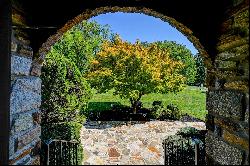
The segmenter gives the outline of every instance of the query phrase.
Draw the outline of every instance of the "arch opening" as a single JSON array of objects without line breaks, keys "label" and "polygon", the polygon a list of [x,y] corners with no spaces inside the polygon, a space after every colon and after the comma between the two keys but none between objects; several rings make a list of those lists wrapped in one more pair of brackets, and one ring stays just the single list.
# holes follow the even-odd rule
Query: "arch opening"
[{"label": "arch opening", "polygon": [[[63,28],[59,30],[59,32],[55,35],[49,38],[48,40],[42,47],[39,51],[39,55],[41,55],[39,60],[37,60],[37,62],[39,61],[41,66],[41,62],[42,63],[44,59],[42,59],[47,54],[49,50],[46,50],[46,46],[50,45],[50,47],[54,44],[55,43],[60,40],[60,36],[61,38],[63,34],[60,33],[62,32],[64,28],[69,26],[70,27],[70,26],[66,24]],[[190,38],[191,33],[192,34],[189,29],[185,30],[185,32],[188,32],[189,36],[189,38],[193,39],[197,39],[196,38],[191,36]],[[67,23],[71,25],[72,25],[71,28],[67,29],[67,31],[71,29],[73,26],[79,24],[80,20],[78,23],[74,22],[74,24]],[[55,37],[56,37],[56,41],[54,38],[54,43],[50,43],[54,36]],[[201,52],[205,53],[205,50],[201,49],[203,48],[198,48]],[[204,59],[208,61],[209,61],[209,58],[205,56],[203,56]],[[170,19],[171,18],[166,17],[165,19],[171,20],[172,22],[175,21]],[[183,29],[183,25],[179,24],[178,24],[181,28],[182,26],[182,31],[184,31]],[[119,10],[121,10],[120,8]],[[141,12],[140,10],[139,12]],[[173,23],[171,23],[173,24],[175,23]],[[207,55],[206,53],[205,55]],[[196,41],[197,43],[197,40]]]}]

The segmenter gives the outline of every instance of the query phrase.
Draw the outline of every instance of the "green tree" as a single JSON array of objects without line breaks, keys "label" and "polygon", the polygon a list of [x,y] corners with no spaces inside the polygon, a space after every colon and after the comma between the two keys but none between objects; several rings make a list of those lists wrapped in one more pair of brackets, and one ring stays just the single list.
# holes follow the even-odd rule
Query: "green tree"
[{"label": "green tree", "polygon": [[206,75],[206,69],[205,67],[203,58],[198,54],[196,54],[195,57],[195,59],[197,71],[195,84],[198,85],[204,84],[205,83]]},{"label": "green tree", "polygon": [[42,112],[42,119],[44,123],[53,123],[64,122],[77,121],[81,122],[83,119],[83,111],[85,110],[87,102],[91,98],[91,93],[89,85],[86,81],[76,64],[69,59],[58,53],[53,48],[46,58],[46,62],[44,65],[42,75],[42,106],[41,104]]},{"label": "green tree", "polygon": [[178,61],[182,61],[185,66],[182,71],[181,73],[187,78],[186,82],[188,85],[192,85],[195,83],[197,70],[196,69],[196,63],[195,59],[190,50],[186,48],[186,46],[179,44],[173,41],[157,41],[156,44],[161,48],[168,49],[170,53],[170,57]]},{"label": "green tree", "polygon": [[99,53],[102,43],[106,40],[113,40],[114,36],[114,35],[110,30],[108,26],[102,26],[94,22],[83,21],[83,22],[79,24],[74,26],[72,29],[65,33],[62,39],[58,42],[53,47],[58,53],[63,55],[69,59],[76,64],[79,69],[83,73],[87,71],[89,67],[89,63],[96,54],[98,51]]},{"label": "green tree", "polygon": [[108,40],[112,40],[112,35],[107,27],[101,26],[94,22],[83,21],[83,22],[75,26],[64,34],[60,41],[55,44],[47,55],[42,69],[42,73],[41,77],[42,81],[42,121],[45,123],[51,123],[76,121],[81,122],[84,118],[87,103],[91,96],[91,90],[89,85],[84,77],[84,73],[88,71],[90,62],[100,50],[103,41]]},{"label": "green tree", "polygon": [[90,70],[86,76],[92,87],[96,89],[100,93],[104,93],[111,89],[114,89],[114,95],[118,95],[122,98],[126,98],[130,100],[134,113],[136,113],[136,105],[143,95],[151,93],[161,93],[178,92],[184,87],[185,77],[180,72],[184,66],[182,62],[171,59],[167,49],[160,49],[156,44],[152,44],[146,47],[138,41],[134,44],[123,41],[117,36],[113,42],[106,42],[102,45],[102,49],[93,60]]}]

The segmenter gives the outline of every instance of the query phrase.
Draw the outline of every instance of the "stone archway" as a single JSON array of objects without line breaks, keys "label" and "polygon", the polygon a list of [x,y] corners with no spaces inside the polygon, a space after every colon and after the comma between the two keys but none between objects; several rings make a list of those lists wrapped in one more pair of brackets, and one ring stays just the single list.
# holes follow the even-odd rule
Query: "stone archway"
[{"label": "stone archway", "polygon": [[[209,60],[213,56],[212,63],[208,63],[207,67],[212,69],[208,75],[207,83],[209,90],[207,94],[207,101],[208,119],[205,125],[209,131],[206,139],[207,147],[207,156],[210,164],[249,164],[249,89],[249,59],[248,61],[249,53],[248,49],[249,37],[249,24],[248,20],[249,16],[249,0],[238,0],[228,2],[223,10],[223,18],[220,22],[220,29],[213,29],[212,33],[217,35],[217,46],[211,45],[210,47],[210,42],[206,43],[206,50],[208,46],[217,51],[212,55],[208,56],[205,51],[200,50],[203,56]],[[11,107],[10,118],[11,126],[9,153],[10,151],[9,164],[39,164],[38,150],[40,145],[39,141],[40,129],[39,114],[40,98],[41,92],[40,87],[41,83],[39,77],[39,73],[44,55],[50,48],[54,41],[56,42],[64,32],[84,18],[86,19],[91,17],[91,10],[86,10],[86,13],[81,15],[71,22],[67,23],[64,28],[60,29],[56,35],[50,37],[39,52],[39,58],[32,62],[33,50],[30,46],[29,40],[26,40],[27,34],[13,32],[11,52],[12,56],[11,66],[11,92],[10,99]],[[174,25],[190,39],[198,49],[203,49],[196,38],[188,36],[193,33],[180,24],[174,20],[169,21],[170,18],[164,16],[166,20]],[[20,19],[18,14],[14,13],[13,22]],[[204,31],[200,31],[201,35],[206,36]],[[135,12],[135,8],[129,9]],[[136,8],[140,11],[143,8]],[[100,14],[97,10],[95,14]],[[208,18],[211,13],[207,13]],[[158,17],[156,12],[154,16]],[[31,66],[33,66],[30,72]]]},{"label": "stone archway", "polygon": [[[33,60],[31,73],[35,75],[40,75],[44,60],[47,54],[55,43],[60,40],[63,35],[74,26],[80,23],[84,20],[86,20],[92,17],[100,14],[104,14],[110,12],[140,13],[159,18],[163,21],[168,23],[179,30],[183,34],[195,45],[202,57],[205,61],[205,63],[209,70],[208,71],[212,70],[212,63],[207,52],[197,38],[193,34],[191,30],[179,22],[174,19],[147,8],[125,7],[119,7],[102,7],[91,11],[87,10],[73,19],[69,21],[53,35],[49,37],[45,43],[44,42],[38,52],[37,59]],[[153,146],[149,148],[153,148],[158,151],[157,156],[159,158],[156,158],[151,161],[141,158],[140,161],[141,162],[131,161],[130,164],[134,162],[134,164],[138,163],[153,164],[164,164],[163,155],[163,149],[161,146],[163,139],[163,135],[161,139],[161,134],[155,132],[144,133],[146,136],[151,134],[155,136],[148,140],[153,142],[157,148]],[[149,123],[145,125],[141,125],[142,127],[147,128],[146,126],[157,126],[155,130],[161,130],[166,132],[165,136],[171,133],[175,133],[166,126],[171,125],[169,126],[176,125],[176,129],[186,126],[195,126],[200,129],[204,129],[204,123],[181,123],[162,123],[158,122],[161,124],[153,124]],[[93,153],[91,153],[87,150],[87,146],[89,143],[90,136],[87,142],[84,156],[92,156],[89,158],[85,157],[84,162],[88,163],[89,160],[91,164],[98,164],[98,162],[93,162],[96,160],[104,164],[111,163],[116,160],[109,160],[107,156],[103,160]],[[145,154],[150,155],[154,155],[154,152],[148,151],[146,146],[136,150],[143,150]],[[102,144],[105,143],[108,145],[108,140],[112,140],[104,134],[102,135],[99,134],[99,137],[106,138],[108,139],[102,142]],[[90,135],[98,135],[98,134],[94,132],[89,130],[84,138]],[[120,158],[126,156],[124,157],[128,157],[135,154],[131,152],[131,154],[129,152],[125,155],[120,154]],[[102,150],[109,152],[111,156],[113,155],[104,145]],[[121,145],[123,146],[131,144],[131,141],[125,142]],[[129,158],[117,163],[122,164],[130,163],[125,161]],[[129,139],[129,134],[127,135],[125,134],[124,138]],[[132,126],[130,132],[135,132]],[[137,137],[132,140],[140,141]],[[125,148],[123,150],[122,148],[118,151],[129,150]],[[162,125],[162,130],[157,128]],[[108,134],[111,131],[105,130]],[[84,126],[83,131],[87,130]],[[116,151],[115,147],[111,149]],[[97,145],[101,142],[96,142]],[[157,140],[159,142],[156,144]],[[135,158],[132,157],[131,160]],[[154,160],[158,159],[159,161]],[[150,144],[150,142],[147,143]]]},{"label": "stone archway", "polygon": [[46,55],[49,51],[51,47],[52,46],[61,38],[64,33],[71,29],[74,25],[78,24],[82,21],[98,15],[100,14],[104,14],[110,12],[114,13],[115,12],[136,13],[141,13],[158,18],[159,18],[163,21],[167,22],[178,30],[184,35],[192,42],[199,52],[204,59],[204,62],[209,71],[212,70],[212,62],[208,54],[202,45],[199,41],[193,34],[192,30],[191,30],[187,27],[173,18],[169,17],[157,12],[147,8],[127,7],[121,7],[115,6],[117,7],[104,7],[98,8],[94,10],[87,10],[73,19],[69,21],[61,28],[57,31],[57,33],[49,37],[45,43],[43,43],[37,54],[38,54],[38,58],[33,61],[32,71],[30,71],[34,74],[40,75],[41,69],[41,67]]}]

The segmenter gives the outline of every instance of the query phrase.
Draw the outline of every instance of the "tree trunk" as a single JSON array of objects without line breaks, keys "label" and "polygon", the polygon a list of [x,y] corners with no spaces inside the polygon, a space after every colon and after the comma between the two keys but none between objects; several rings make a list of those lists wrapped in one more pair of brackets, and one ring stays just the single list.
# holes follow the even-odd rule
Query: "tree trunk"
[{"label": "tree trunk", "polygon": [[131,107],[134,115],[135,114],[137,113],[137,104],[140,100],[143,94],[142,93],[138,96],[140,97],[136,100],[132,100],[134,99],[130,98]]},{"label": "tree trunk", "polygon": [[136,109],[136,101],[134,101],[131,97],[130,99],[131,107],[134,114],[135,114],[137,110]]}]

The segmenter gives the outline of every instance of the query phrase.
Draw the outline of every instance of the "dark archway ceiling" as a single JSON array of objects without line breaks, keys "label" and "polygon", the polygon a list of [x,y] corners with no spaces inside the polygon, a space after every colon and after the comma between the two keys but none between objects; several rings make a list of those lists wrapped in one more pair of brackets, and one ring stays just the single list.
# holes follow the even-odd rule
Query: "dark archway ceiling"
[{"label": "dark archway ceiling", "polygon": [[[53,0],[23,0],[19,2],[23,7],[27,15],[29,26],[48,27],[56,27],[60,28],[67,22],[83,12],[87,9],[94,10],[95,8],[107,6],[134,7],[146,7],[170,17],[172,17],[192,30],[201,43],[205,48],[209,55],[215,55],[215,47],[219,30],[219,25],[223,18],[225,11],[229,5],[230,0],[160,0],[69,0],[59,0],[61,1]],[[37,30],[30,30],[31,42],[33,48],[36,51],[47,38],[55,33],[57,29],[50,29],[42,28]]]}]

